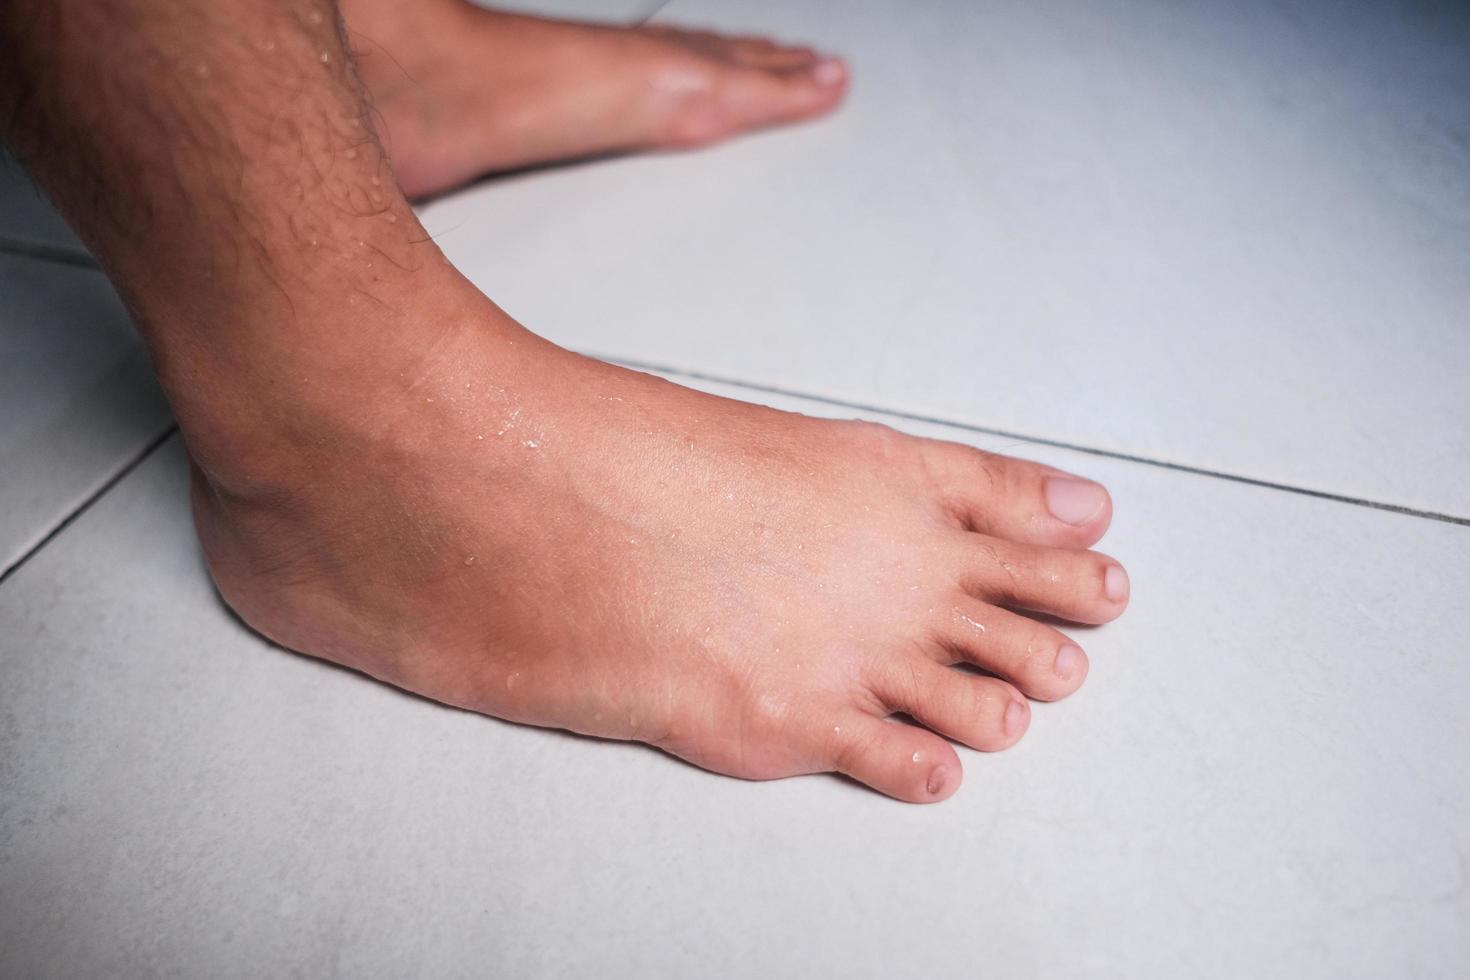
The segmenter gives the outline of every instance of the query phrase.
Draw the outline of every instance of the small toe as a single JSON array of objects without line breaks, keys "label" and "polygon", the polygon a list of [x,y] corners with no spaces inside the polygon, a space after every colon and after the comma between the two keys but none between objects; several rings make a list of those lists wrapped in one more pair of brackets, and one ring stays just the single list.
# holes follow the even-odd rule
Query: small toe
[{"label": "small toe", "polygon": [[1099,552],[1025,544],[981,534],[969,534],[960,546],[958,580],[963,591],[985,602],[1045,613],[1077,623],[1102,624],[1117,618],[1127,606],[1129,591],[1127,574],[1117,561]]},{"label": "small toe", "polygon": [[829,767],[896,799],[917,803],[939,802],[953,795],[962,781],[962,766],[952,746],[933,733],[900,721],[882,719],[854,710],[833,726]]},{"label": "small toe", "polygon": [[977,750],[996,751],[1010,747],[1021,738],[1029,725],[1030,709],[1025,699],[1010,683],[994,678],[977,676],[947,667],[921,656],[915,656],[888,664],[878,676],[869,680],[872,693],[890,710],[907,714],[923,725]]},{"label": "small toe", "polygon": [[936,608],[932,632],[940,658],[948,662],[964,662],[995,674],[1009,681],[1028,697],[1045,701],[1057,700],[1076,691],[1086,679],[1089,667],[1088,659],[1079,646],[1058,630],[1021,615],[960,594],[949,605]]}]

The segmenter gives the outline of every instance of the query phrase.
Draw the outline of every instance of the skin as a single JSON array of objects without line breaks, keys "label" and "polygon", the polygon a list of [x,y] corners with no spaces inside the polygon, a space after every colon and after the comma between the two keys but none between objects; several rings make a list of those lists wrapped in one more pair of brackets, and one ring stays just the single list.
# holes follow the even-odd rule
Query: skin
[{"label": "skin", "polygon": [[[350,6],[346,31],[322,0],[198,4],[179,0],[49,0],[0,10],[0,113],[6,136],[100,259],[133,312],[169,395],[193,461],[195,524],[220,595],[253,627],[288,648],[334,661],[446,703],[520,722],[648,743],[712,770],[752,779],[837,770],[903,801],[937,802],[958,789],[963,769],[949,739],[985,751],[1012,746],[1031,722],[1027,698],[1060,699],[1083,683],[1088,662],[1076,643],[1023,611],[1092,624],[1124,611],[1128,580],[1116,561],[1089,549],[1107,529],[1112,507],[1103,487],[1043,467],[862,423],[822,421],[707,395],[563,351],[522,328],[455,272],[417,223],[376,136],[368,101],[376,89],[408,192],[426,194],[477,172],[611,150],[682,146],[821,111],[842,93],[811,53],[693,35],[597,28],[485,14],[485,38],[468,28],[445,34],[444,74],[407,91],[366,65],[360,81],[347,54],[362,33],[394,38],[391,10]],[[657,82],[671,65],[705,77],[674,101]],[[480,56],[498,29],[519,38],[497,60]],[[440,131],[403,144],[415,124],[460,118]],[[502,93],[521,110],[496,116]]]},{"label": "skin", "polygon": [[831,111],[845,94],[848,73],[841,59],[821,56],[808,47],[780,45],[766,38],[732,37],[660,26],[630,28],[552,20],[479,8],[459,0],[417,0],[411,3],[349,0],[342,7],[360,75],[370,93],[381,137],[393,158],[399,184],[410,198],[441,192],[487,172],[511,170],[548,162],[641,150],[680,149],[703,146],[750,129],[801,120]]}]

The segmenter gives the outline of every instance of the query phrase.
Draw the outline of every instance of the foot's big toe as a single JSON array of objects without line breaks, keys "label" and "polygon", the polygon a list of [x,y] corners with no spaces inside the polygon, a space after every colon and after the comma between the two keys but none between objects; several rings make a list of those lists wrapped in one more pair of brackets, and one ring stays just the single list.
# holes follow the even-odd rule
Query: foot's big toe
[{"label": "foot's big toe", "polygon": [[805,119],[830,111],[842,98],[848,77],[846,66],[839,59],[798,57],[794,54],[770,53],[768,58],[791,58],[793,67],[752,67],[746,64],[723,64],[713,68],[708,87],[689,100],[672,124],[669,143],[687,147],[704,145],[747,130]]},{"label": "foot's big toe", "polygon": [[947,509],[963,527],[1015,541],[1060,547],[1088,547],[1097,542],[1107,530],[1112,514],[1112,500],[1103,485],[1038,463],[992,453],[961,444],[935,441],[925,443],[926,468],[938,481]]},{"label": "foot's big toe", "polygon": [[785,71],[811,67],[821,59],[815,50],[807,46],[786,46],[764,39],[732,39],[727,56],[736,63],[746,67],[770,70]]}]

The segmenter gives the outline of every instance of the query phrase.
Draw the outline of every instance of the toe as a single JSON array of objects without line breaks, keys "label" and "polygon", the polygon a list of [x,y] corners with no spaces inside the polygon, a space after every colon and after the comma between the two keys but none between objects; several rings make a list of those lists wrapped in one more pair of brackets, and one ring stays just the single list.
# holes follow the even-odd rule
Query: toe
[{"label": "toe", "polygon": [[804,45],[784,45],[768,37],[727,35],[708,31],[650,26],[643,31],[676,43],[705,57],[743,66],[766,69],[786,69],[808,66],[819,57],[814,50]]},{"label": "toe", "polygon": [[936,608],[932,633],[941,658],[951,662],[965,662],[1005,678],[1030,698],[1048,701],[1065,697],[1079,688],[1087,676],[1089,666],[1087,657],[1076,643],[1057,630],[1026,617],[960,594],[948,606]]},{"label": "toe", "polygon": [[889,710],[906,713],[923,725],[980,751],[995,751],[1008,748],[1021,738],[1029,724],[1030,710],[1025,698],[1010,684],[1002,680],[965,673],[917,655],[889,662],[869,683],[873,693]]},{"label": "toe", "polygon": [[968,534],[959,546],[957,578],[963,591],[988,603],[1046,613],[1075,622],[1097,624],[1108,622],[1122,614],[1127,605],[1129,590],[1127,574],[1117,561],[1099,552],[1024,544],[982,534]]},{"label": "toe", "polygon": [[961,444],[935,441],[928,445],[928,464],[940,482],[949,510],[965,528],[1018,541],[1055,546],[1088,547],[1102,537],[1111,521],[1112,507],[1108,491],[1098,483],[1040,464],[991,453]]},{"label": "toe", "polygon": [[823,58],[797,68],[778,71],[747,69],[733,71],[725,92],[725,103],[732,115],[744,129],[800,120],[827,112],[839,102],[846,87],[847,68],[839,59]]},{"label": "toe", "polygon": [[914,803],[936,802],[949,798],[958,788],[962,778],[962,767],[953,747],[933,733],[902,722],[882,719],[854,710],[833,725],[829,763],[831,769],[849,776],[891,797]]},{"label": "toe", "polygon": [[737,41],[732,44],[730,54],[733,60],[744,66],[768,70],[786,71],[808,68],[818,61],[820,56],[812,48],[804,46],[785,47],[765,40],[751,41]]}]

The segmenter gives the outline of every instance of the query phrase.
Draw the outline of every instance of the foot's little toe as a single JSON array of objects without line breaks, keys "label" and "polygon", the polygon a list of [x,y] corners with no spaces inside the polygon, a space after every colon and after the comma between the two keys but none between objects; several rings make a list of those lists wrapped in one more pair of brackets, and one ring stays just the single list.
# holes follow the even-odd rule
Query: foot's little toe
[{"label": "foot's little toe", "polygon": [[949,606],[937,608],[933,631],[940,659],[971,664],[1005,678],[1030,698],[1047,701],[1059,699],[1076,691],[1086,679],[1089,667],[1087,656],[1073,641],[1055,629],[1026,617],[960,594]]},{"label": "foot's little toe", "polygon": [[883,667],[878,676],[870,679],[871,692],[890,710],[906,713],[922,724],[948,737],[981,751],[995,751],[1008,748],[1021,738],[1029,724],[1030,710],[1025,698],[1010,684],[1002,680],[965,673],[917,656],[895,660]]},{"label": "foot's little toe", "polygon": [[834,724],[831,741],[830,767],[894,798],[915,803],[938,802],[955,794],[962,780],[962,766],[952,746],[933,733],[902,722],[880,719],[854,710]]}]

